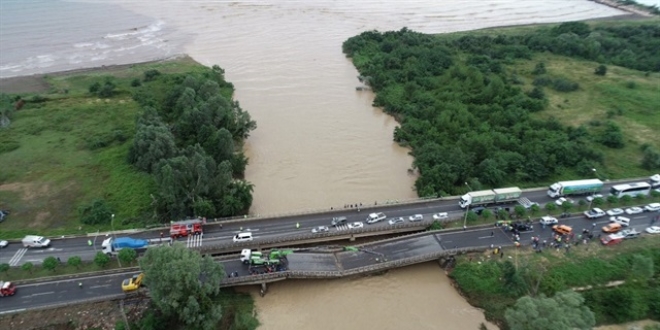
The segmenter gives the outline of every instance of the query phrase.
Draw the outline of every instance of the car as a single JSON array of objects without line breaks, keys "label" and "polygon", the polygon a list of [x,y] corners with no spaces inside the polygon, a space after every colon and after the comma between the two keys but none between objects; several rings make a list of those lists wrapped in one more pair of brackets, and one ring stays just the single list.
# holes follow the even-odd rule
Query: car
[{"label": "car", "polygon": [[371,213],[366,219],[367,224],[373,224],[381,221],[386,219],[386,215],[384,213],[380,212],[378,213]]},{"label": "car", "polygon": [[627,229],[620,232],[619,234],[625,238],[623,239],[629,239],[636,238],[640,236],[640,233],[636,231],[637,230],[630,228],[632,229]]},{"label": "car", "polygon": [[624,238],[625,237],[619,234],[611,234],[610,235],[606,235],[606,236],[601,238],[601,243],[604,245],[608,246],[617,244],[623,241]]},{"label": "car", "polygon": [[364,224],[361,222],[356,222],[352,223],[349,223],[348,226],[349,229],[360,229],[364,227]]},{"label": "car", "polygon": [[313,228],[311,232],[314,233],[322,233],[330,231],[328,230],[330,229],[326,226],[319,226],[314,228]]},{"label": "car", "polygon": [[569,199],[565,197],[559,197],[561,198],[557,199],[555,203],[559,206],[561,206],[566,202],[573,204],[574,203],[573,200]]},{"label": "car", "polygon": [[0,248],[3,248],[7,246],[8,245],[8,241],[4,240],[0,240]]},{"label": "car", "polygon": [[423,219],[423,215],[421,214],[416,214],[409,217],[409,221],[413,222],[422,221]]},{"label": "car", "polygon": [[614,217],[610,217],[610,222],[619,224],[622,226],[628,227],[630,224],[630,219],[626,217],[620,216],[616,216]]},{"label": "car", "polygon": [[615,223],[611,223],[607,225],[603,227],[602,226],[602,231],[606,233],[615,233],[620,231],[622,227],[621,224]]},{"label": "car", "polygon": [[549,216],[544,216],[540,219],[539,223],[543,225],[553,225],[558,223],[558,220],[555,218],[548,215]]},{"label": "car", "polygon": [[444,213],[439,213],[433,214],[432,218],[435,220],[444,220],[448,219],[448,213],[446,212],[442,212]]},{"label": "car", "polygon": [[126,279],[122,282],[121,286],[123,291],[125,292],[129,292],[134,291],[139,289],[143,284],[142,284],[144,276],[144,273],[139,273],[141,274],[134,275],[132,278]]},{"label": "car", "polygon": [[567,235],[572,233],[572,227],[565,225],[555,225],[551,228],[557,233],[563,235]]},{"label": "car", "polygon": [[584,214],[585,216],[590,219],[594,219],[602,217],[606,215],[606,214],[602,209],[598,208],[594,208],[592,209],[584,212]]},{"label": "car", "polygon": [[650,204],[649,204],[644,207],[645,211],[651,212],[660,211],[660,203],[652,203]]},{"label": "car", "polygon": [[402,217],[396,217],[398,218],[393,218],[389,219],[388,223],[391,225],[393,225],[400,224],[405,222],[405,219]]},{"label": "car", "polygon": [[639,207],[631,207],[627,209],[626,208],[625,213],[629,215],[638,214],[644,212],[644,209],[643,209]]},{"label": "car", "polygon": [[530,223],[525,223],[521,221],[517,221],[511,225],[512,229],[520,232],[533,231],[533,225]]},{"label": "car", "polygon": [[652,226],[645,229],[646,232],[652,234],[660,234],[660,226]]},{"label": "car", "polygon": [[602,198],[600,199],[604,198],[604,196],[600,194],[593,194],[595,195],[591,195],[587,197],[586,196],[586,200],[589,202],[593,202],[593,200],[597,198]]},{"label": "car", "polygon": [[481,215],[486,209],[485,207],[479,206],[478,207],[470,208],[469,212],[470,211],[473,212],[478,215]]},{"label": "car", "polygon": [[331,225],[336,227],[337,226],[342,225],[347,223],[347,217],[343,217],[344,216],[340,217],[333,217],[331,223]]},{"label": "car", "polygon": [[624,210],[620,208],[613,208],[615,209],[611,209],[606,212],[608,216],[615,216],[619,215],[624,214]]}]

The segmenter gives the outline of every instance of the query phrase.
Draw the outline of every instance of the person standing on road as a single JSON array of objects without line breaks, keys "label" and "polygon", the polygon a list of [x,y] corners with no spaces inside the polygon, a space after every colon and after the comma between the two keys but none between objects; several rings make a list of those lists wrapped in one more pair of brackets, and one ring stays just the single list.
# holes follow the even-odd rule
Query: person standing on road
[{"label": "person standing on road", "polygon": [[78,283],[79,288],[81,288],[82,290],[83,284],[82,282],[81,282]]}]

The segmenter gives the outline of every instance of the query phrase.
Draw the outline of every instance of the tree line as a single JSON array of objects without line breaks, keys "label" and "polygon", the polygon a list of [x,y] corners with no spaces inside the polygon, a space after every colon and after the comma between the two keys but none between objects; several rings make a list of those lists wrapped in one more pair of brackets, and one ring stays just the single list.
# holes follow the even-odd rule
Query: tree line
[{"label": "tree line", "polygon": [[243,142],[256,127],[256,123],[247,112],[242,110],[238,102],[232,100],[233,85],[224,80],[224,71],[217,66],[200,72],[184,74],[161,74],[152,70],[145,72],[144,84],[133,84],[136,89],[132,97],[144,108],[136,122],[136,133],[128,154],[128,162],[140,170],[152,174],[156,183],[156,193],[152,196],[156,217],[169,220],[188,216],[221,217],[247,213],[251,205],[253,185],[243,179],[248,160],[241,149]]},{"label": "tree line", "polygon": [[474,190],[483,185],[497,187],[509,182],[538,183],[570,170],[582,175],[589,175],[596,164],[604,162],[604,154],[593,145],[600,144],[610,148],[621,148],[624,142],[622,132],[614,122],[608,122],[596,129],[565,126],[554,119],[540,120],[530,115],[545,109],[548,103],[543,88],[547,86],[562,92],[571,92],[579,87],[577,83],[562,79],[548,79],[543,66],[538,69],[532,90],[523,90],[505,65],[515,59],[532,59],[534,52],[549,51],[559,54],[596,60],[641,70],[660,71],[660,27],[654,26],[596,28],[592,30],[587,24],[574,22],[562,24],[552,29],[538,29],[523,35],[474,36],[452,37],[427,35],[404,29],[388,32],[368,31],[344,41],[343,50],[376,93],[374,104],[398,119],[401,125],[394,132],[394,141],[411,148],[415,159],[413,165],[421,173],[415,184],[419,196],[433,196],[461,193],[467,181]]}]

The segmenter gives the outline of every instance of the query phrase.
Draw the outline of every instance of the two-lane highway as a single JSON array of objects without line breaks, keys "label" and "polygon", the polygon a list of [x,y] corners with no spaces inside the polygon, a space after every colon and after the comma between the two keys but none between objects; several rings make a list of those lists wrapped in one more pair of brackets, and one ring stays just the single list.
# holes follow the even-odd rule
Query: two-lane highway
[{"label": "two-lane highway", "polygon": [[[457,199],[452,198],[409,204],[385,205],[370,206],[364,205],[359,212],[355,209],[342,210],[334,210],[326,213],[277,218],[226,222],[222,226],[210,223],[204,226],[204,232],[203,239],[179,239],[189,247],[197,247],[230,242],[234,235],[241,230],[251,230],[256,242],[266,238],[294,236],[318,226],[330,226],[331,217],[346,216],[349,222],[362,221],[367,226],[380,227],[384,229],[389,226],[386,221],[371,225],[367,225],[365,219],[370,212],[384,212],[388,218],[399,217],[407,217],[414,214],[424,214],[428,220],[432,213],[448,212],[451,218],[459,218],[465,213],[458,205]],[[82,237],[59,239],[53,239],[51,247],[43,249],[24,249],[20,243],[13,243],[4,249],[0,249],[0,263],[7,263],[14,267],[28,262],[39,264],[49,255],[64,261],[73,256],[78,256],[85,260],[92,260],[97,251],[101,251],[101,243],[108,236],[102,235],[94,235],[93,233],[86,237]],[[522,196],[542,205],[548,202],[555,202],[546,194],[547,188],[525,192]],[[163,230],[157,229],[137,233],[125,234],[117,234],[117,236],[128,236],[136,238],[158,238]],[[334,228],[330,227],[332,231],[344,231],[349,229],[345,226]],[[614,183],[608,183],[603,188],[604,195]],[[627,181],[630,182],[640,181],[641,179]]]}]

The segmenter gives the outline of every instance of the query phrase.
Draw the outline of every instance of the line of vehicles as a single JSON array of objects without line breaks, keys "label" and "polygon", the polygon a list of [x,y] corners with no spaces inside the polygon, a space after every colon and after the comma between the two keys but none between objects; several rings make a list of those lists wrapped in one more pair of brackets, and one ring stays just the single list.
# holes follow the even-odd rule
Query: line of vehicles
[{"label": "line of vehicles", "polygon": [[[395,217],[388,219],[386,215],[382,212],[375,212],[368,215],[365,221],[368,224],[375,224],[387,219],[388,224],[393,226],[405,223],[406,221],[405,217]],[[345,225],[347,229],[359,229],[364,228],[364,222],[358,221],[349,223],[347,217],[341,216],[332,218],[330,226],[337,228]],[[436,213],[432,215],[432,219],[439,221],[448,219],[448,212],[442,212],[440,213]],[[311,231],[312,233],[317,234],[325,233],[329,231],[329,226],[316,226]],[[421,214],[415,214],[408,217],[408,222],[419,222],[424,220],[424,216]]]}]

